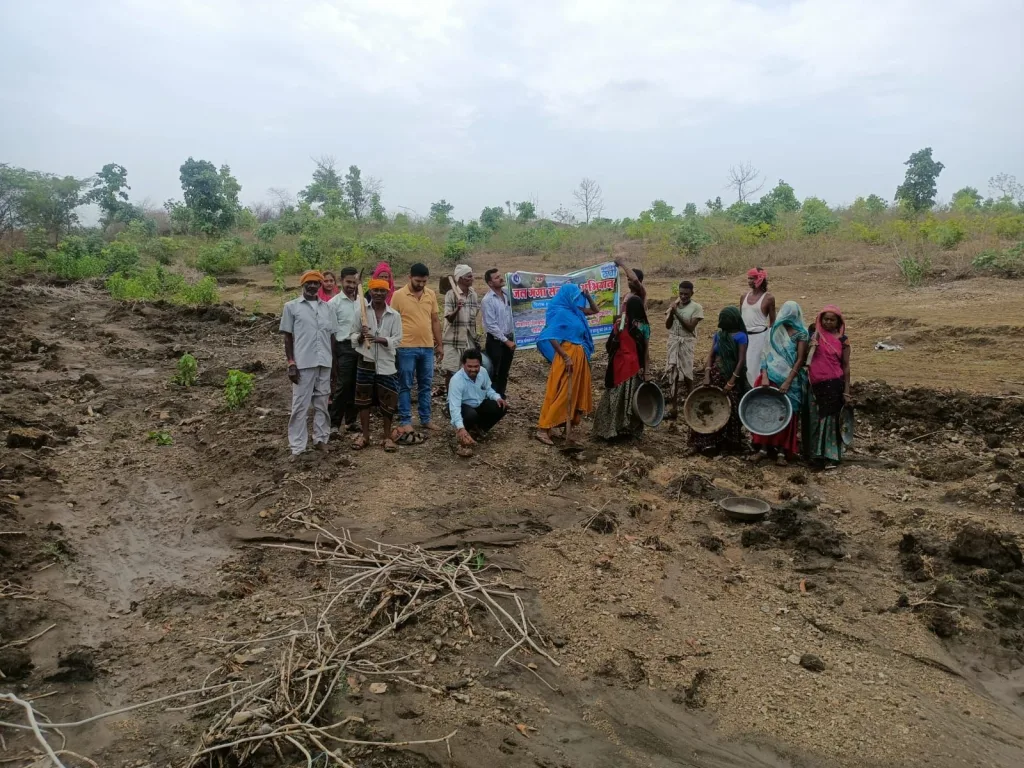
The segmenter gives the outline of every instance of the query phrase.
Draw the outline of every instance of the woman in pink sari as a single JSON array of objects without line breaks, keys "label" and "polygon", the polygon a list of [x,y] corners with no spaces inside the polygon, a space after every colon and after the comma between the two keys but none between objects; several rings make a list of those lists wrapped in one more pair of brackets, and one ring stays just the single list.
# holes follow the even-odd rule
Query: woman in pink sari
[{"label": "woman in pink sari", "polygon": [[318,298],[324,302],[328,302],[340,292],[336,277],[332,271],[323,271],[322,274],[324,279],[318,292]]},{"label": "woman in pink sari", "polygon": [[[385,301],[389,307],[395,291],[395,286],[392,269],[386,261],[381,261],[374,269],[370,279],[382,279],[387,281],[389,285],[389,289]],[[366,299],[369,300],[369,291],[367,290],[365,294]]]},{"label": "woman in pink sari", "polygon": [[841,462],[844,446],[841,436],[841,416],[843,407],[851,403],[850,384],[850,348],[845,331],[845,323],[840,308],[829,304],[818,315],[815,324],[811,327],[810,358],[808,367],[811,395],[807,400],[808,411],[806,452],[810,461],[830,467],[836,466]]}]

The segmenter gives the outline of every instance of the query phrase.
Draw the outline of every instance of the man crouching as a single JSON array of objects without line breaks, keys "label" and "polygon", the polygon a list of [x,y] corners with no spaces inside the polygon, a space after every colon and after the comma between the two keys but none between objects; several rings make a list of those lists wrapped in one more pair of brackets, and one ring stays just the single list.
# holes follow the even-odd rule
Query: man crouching
[{"label": "man crouching", "polygon": [[489,375],[482,367],[482,355],[478,349],[471,348],[464,351],[461,357],[461,368],[451,379],[448,392],[448,403],[451,415],[451,424],[455,428],[459,446],[458,454],[465,457],[473,455],[471,446],[476,444],[474,437],[480,438],[500,421],[507,412],[507,404],[504,398],[493,389]]}]

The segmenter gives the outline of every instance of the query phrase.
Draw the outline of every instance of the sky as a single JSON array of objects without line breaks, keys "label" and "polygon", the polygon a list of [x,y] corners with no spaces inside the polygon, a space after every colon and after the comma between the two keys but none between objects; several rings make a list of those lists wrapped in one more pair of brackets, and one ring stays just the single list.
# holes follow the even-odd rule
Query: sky
[{"label": "sky", "polygon": [[939,180],[940,200],[967,184],[986,192],[989,177],[1004,171],[1024,180],[1024,8],[1022,0],[492,0],[32,0],[0,0],[0,105],[0,162],[64,175],[89,176],[111,161],[127,167],[134,202],[180,198],[179,166],[189,156],[229,165],[242,186],[242,202],[269,200],[271,186],[296,194],[310,181],[314,157],[328,155],[382,181],[385,208],[427,215],[432,200],[447,199],[459,219],[475,218],[484,206],[531,199],[544,213],[573,205],[572,191],[585,176],[601,183],[607,217],[635,216],[657,198],[680,208],[720,195],[729,204],[728,168],[751,161],[770,186],[784,178],[801,198],[814,195],[838,205],[873,192],[891,200],[910,153],[929,145],[945,167]]}]

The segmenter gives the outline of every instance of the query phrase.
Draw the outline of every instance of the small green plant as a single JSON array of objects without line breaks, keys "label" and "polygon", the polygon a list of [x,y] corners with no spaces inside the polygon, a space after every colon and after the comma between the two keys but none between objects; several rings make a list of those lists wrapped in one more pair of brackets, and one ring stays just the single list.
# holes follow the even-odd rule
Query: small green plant
[{"label": "small green plant", "polygon": [[196,358],[188,353],[184,353],[177,363],[177,370],[172,380],[173,383],[181,386],[188,387],[194,386],[198,380],[198,368]]},{"label": "small green plant", "polygon": [[170,433],[165,430],[155,430],[148,433],[147,439],[153,441],[159,446],[169,446],[173,444],[173,439]]},{"label": "small green plant", "polygon": [[441,259],[442,266],[449,267],[453,267],[465,261],[468,255],[469,250],[468,245],[464,240],[449,240],[446,244]]},{"label": "small green plant", "polygon": [[972,261],[972,266],[976,271],[998,274],[1005,277],[1012,278],[1024,276],[1024,241],[1004,250],[987,249],[978,254]]},{"label": "small green plant", "polygon": [[914,287],[919,286],[930,269],[931,265],[930,259],[926,256],[916,257],[907,255],[900,258],[897,262],[898,269],[909,287]]},{"label": "small green plant", "polygon": [[697,257],[706,246],[712,244],[712,238],[705,230],[702,224],[696,218],[687,218],[673,230],[672,237],[674,243],[679,250],[691,257]]},{"label": "small green plant", "polygon": [[228,373],[224,388],[224,394],[227,405],[230,410],[237,410],[243,406],[253,391],[255,377],[251,374],[232,369]]},{"label": "small green plant", "polygon": [[215,276],[237,272],[247,260],[247,252],[240,239],[236,237],[225,238],[213,245],[201,248],[196,263],[197,268],[209,275]]}]

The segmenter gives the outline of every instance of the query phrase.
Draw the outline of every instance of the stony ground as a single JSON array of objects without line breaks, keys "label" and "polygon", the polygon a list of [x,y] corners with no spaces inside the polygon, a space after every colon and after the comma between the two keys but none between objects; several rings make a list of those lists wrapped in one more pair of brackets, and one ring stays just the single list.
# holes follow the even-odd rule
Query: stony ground
[{"label": "stony ground", "polygon": [[[518,356],[510,388],[515,409],[470,461],[457,459],[447,433],[391,456],[377,449],[354,454],[342,440],[315,461],[290,465],[284,440],[288,395],[275,319],[226,306],[197,312],[158,306],[118,306],[93,287],[22,284],[3,288],[0,429],[11,436],[0,454],[0,688],[30,699],[53,722],[69,722],[221,680],[257,680],[275,670],[291,628],[318,615],[337,575],[304,548],[316,528],[437,551],[474,548],[521,595],[537,639],[556,664],[522,646],[494,665],[511,644],[484,610],[463,614],[451,600],[366,649],[369,662],[403,658],[404,674],[350,674],[335,695],[332,715],[356,718],[342,731],[350,740],[431,740],[456,732],[450,741],[388,751],[345,744],[346,760],[356,766],[792,766],[1019,765],[1024,759],[1024,578],[1019,548],[1024,536],[1024,403],[1008,355],[1021,307],[1003,281],[969,281],[912,293],[838,286],[845,272],[779,270],[807,304],[823,303],[835,289],[859,331],[854,341],[859,415],[856,451],[835,474],[752,466],[736,458],[683,459],[684,431],[668,422],[635,444],[589,445],[576,457],[531,440],[545,374],[532,352]],[[172,712],[194,700],[171,701],[64,730],[67,748],[104,766],[185,766],[225,703]],[[766,522],[750,525],[725,519],[714,501],[732,492],[758,496],[774,506]],[[255,373],[256,393],[241,411],[228,412],[220,389],[230,367]],[[25,733],[1,726],[0,761],[31,765],[34,745]],[[170,384],[176,360],[185,351],[199,358],[200,384],[187,389]],[[731,300],[738,287],[711,279],[698,286],[710,311]],[[298,750],[276,756],[268,749],[251,765],[306,765]],[[360,627],[366,611],[345,603],[331,620]],[[901,353],[872,352],[876,335],[904,345]],[[160,446],[149,434],[163,431],[173,443]],[[0,719],[24,722],[9,706]]]}]

